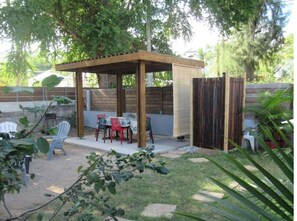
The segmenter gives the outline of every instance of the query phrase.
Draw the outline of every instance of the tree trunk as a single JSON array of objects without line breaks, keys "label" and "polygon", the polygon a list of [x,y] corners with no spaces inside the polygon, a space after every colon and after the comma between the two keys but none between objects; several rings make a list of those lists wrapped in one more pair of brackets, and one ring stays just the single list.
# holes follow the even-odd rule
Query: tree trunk
[{"label": "tree trunk", "polygon": [[98,84],[100,89],[115,88],[116,86],[116,75],[104,74],[97,73],[96,76],[97,74]]},{"label": "tree trunk", "polygon": [[254,80],[255,76],[254,71],[255,73],[255,69],[254,62],[247,62],[243,65],[245,66],[246,78],[248,82],[252,82]]}]

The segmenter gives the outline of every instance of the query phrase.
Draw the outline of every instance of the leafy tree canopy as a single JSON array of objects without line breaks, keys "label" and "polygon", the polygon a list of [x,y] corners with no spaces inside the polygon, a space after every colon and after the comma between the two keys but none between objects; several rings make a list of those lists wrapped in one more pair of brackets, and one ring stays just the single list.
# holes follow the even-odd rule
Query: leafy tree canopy
[{"label": "leafy tree canopy", "polygon": [[10,39],[12,43],[11,51],[7,61],[13,65],[7,70],[17,74],[25,74],[28,66],[27,57],[30,52],[30,47],[33,43],[37,43],[42,54],[51,58],[62,57],[64,61],[104,55],[146,48],[146,42],[147,24],[150,23],[152,46],[152,50],[164,53],[171,53],[170,47],[168,43],[171,36],[189,38],[192,32],[189,20],[191,16],[208,21],[213,26],[217,26],[223,32],[229,33],[232,27],[239,28],[242,23],[246,23],[254,13],[254,7],[259,2],[255,0],[241,1],[236,0],[224,1],[179,0],[159,1],[137,0],[133,1],[105,0],[100,1],[90,0],[79,1],[61,0],[48,1],[44,0],[7,0],[0,10],[0,38]]}]

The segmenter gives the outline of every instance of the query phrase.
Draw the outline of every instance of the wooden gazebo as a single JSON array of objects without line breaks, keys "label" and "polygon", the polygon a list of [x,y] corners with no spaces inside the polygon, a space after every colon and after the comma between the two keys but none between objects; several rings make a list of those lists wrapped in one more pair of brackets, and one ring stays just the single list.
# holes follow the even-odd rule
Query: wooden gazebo
[{"label": "wooden gazebo", "polygon": [[156,53],[144,51],[135,52],[95,58],[60,64],[56,65],[56,71],[66,71],[75,72],[76,76],[77,113],[77,134],[80,138],[84,137],[84,128],[83,105],[83,92],[82,73],[85,72],[91,73],[114,74],[116,75],[117,90],[117,109],[116,107],[117,116],[122,116],[123,112],[122,107],[122,75],[127,74],[136,74],[136,78],[137,84],[136,88],[137,106],[137,120],[138,124],[137,143],[138,147],[146,147],[146,94],[145,77],[146,72],[151,72],[172,71],[173,64],[182,65],[200,69],[204,67],[204,63],[201,61]]}]

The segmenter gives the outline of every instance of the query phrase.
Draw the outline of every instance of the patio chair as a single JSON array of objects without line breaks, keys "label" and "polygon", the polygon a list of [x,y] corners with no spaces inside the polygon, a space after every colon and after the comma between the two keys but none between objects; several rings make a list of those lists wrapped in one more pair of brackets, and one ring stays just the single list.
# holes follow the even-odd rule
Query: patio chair
[{"label": "patio chair", "polygon": [[244,147],[244,143],[246,140],[249,144],[253,152],[257,150],[257,145],[255,137],[256,136],[252,135],[256,133],[256,122],[253,120],[248,119],[244,120],[244,133],[242,142],[242,146]]},{"label": "patio chair", "polygon": [[154,144],[154,141],[152,128],[151,123],[151,118],[147,116],[146,119],[146,131],[149,131],[150,139],[151,139],[153,144]]},{"label": "patio chair", "polygon": [[116,132],[119,132],[120,140],[122,146],[122,141],[124,136],[124,132],[126,130],[127,132],[128,127],[122,127],[121,124],[120,120],[117,118],[111,118],[111,128],[110,139],[112,144],[113,135],[114,136]]},{"label": "patio chair", "polygon": [[58,130],[57,134],[56,135],[52,137],[52,141],[50,144],[50,149],[48,155],[48,160],[51,160],[53,156],[54,151],[55,149],[59,149],[63,151],[64,155],[66,155],[66,153],[63,147],[63,143],[64,141],[68,136],[70,129],[70,125],[68,121],[62,121],[56,126]]},{"label": "patio chair", "polygon": [[97,124],[95,132],[95,137],[97,142],[98,141],[98,137],[101,129],[102,132],[103,130],[103,134],[104,144],[105,142],[107,128],[105,122],[106,115],[104,114],[97,114]]},{"label": "patio chair", "polygon": [[0,133],[5,133],[9,135],[9,138],[14,138],[15,136],[16,131],[17,133],[17,124],[13,122],[5,121],[7,122],[4,122],[0,123]]}]

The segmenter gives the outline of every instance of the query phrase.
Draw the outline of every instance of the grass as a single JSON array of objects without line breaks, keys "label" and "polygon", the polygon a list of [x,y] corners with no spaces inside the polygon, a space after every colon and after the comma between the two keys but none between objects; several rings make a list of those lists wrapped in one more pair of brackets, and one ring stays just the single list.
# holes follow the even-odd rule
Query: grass
[{"label": "grass", "polygon": [[[178,158],[174,159],[157,156],[156,159],[161,159],[166,161],[167,168],[171,171],[168,175],[160,175],[150,171],[145,171],[139,179],[134,179],[120,185],[116,195],[112,195],[110,203],[125,210],[125,214],[124,218],[133,220],[152,221],[162,221],[167,219],[165,218],[152,218],[141,216],[141,214],[145,207],[150,204],[157,203],[172,204],[177,205],[177,212],[193,212],[202,216],[207,216],[215,218],[215,215],[211,213],[205,208],[204,203],[194,200],[192,196],[200,190],[206,190],[218,192],[222,192],[222,190],[210,181],[207,177],[214,177],[222,181],[227,184],[233,182],[217,169],[211,162],[199,163],[194,163],[187,159],[192,158],[206,156],[195,153],[193,154],[185,154]],[[209,157],[235,173],[237,172],[226,158],[222,152]],[[265,158],[261,155],[253,154],[254,158],[263,165],[270,170],[277,172],[277,168],[271,164],[269,158]],[[241,163],[248,164],[238,153],[235,152],[229,153],[235,156]],[[177,221],[189,220],[175,214],[170,220]],[[63,220],[63,215],[61,214],[56,220]],[[98,215],[98,220],[103,220],[99,213]],[[46,211],[52,211],[50,208]]]}]

